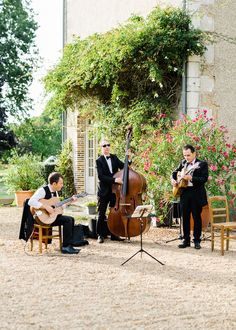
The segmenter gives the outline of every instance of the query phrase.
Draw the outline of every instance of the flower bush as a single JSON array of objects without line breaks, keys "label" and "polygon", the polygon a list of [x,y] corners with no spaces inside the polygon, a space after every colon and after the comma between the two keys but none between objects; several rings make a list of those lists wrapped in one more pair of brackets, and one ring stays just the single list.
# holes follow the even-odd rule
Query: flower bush
[{"label": "flower bush", "polygon": [[209,168],[209,177],[206,186],[209,195],[227,195],[231,209],[236,210],[235,203],[236,199],[235,178],[235,167],[236,145],[228,143],[227,130],[224,126],[218,126],[214,119],[207,117],[207,110],[198,111],[196,118],[193,119],[188,116],[183,115],[182,118],[172,123],[168,123],[164,131],[162,128],[152,130],[148,136],[143,141],[142,146],[141,156],[139,160],[139,166],[146,174],[150,197],[154,204],[160,221],[166,216],[168,209],[169,202],[174,200],[170,180],[171,172],[175,169],[182,158],[182,147],[186,144],[191,144],[196,147],[197,157],[208,162]]}]

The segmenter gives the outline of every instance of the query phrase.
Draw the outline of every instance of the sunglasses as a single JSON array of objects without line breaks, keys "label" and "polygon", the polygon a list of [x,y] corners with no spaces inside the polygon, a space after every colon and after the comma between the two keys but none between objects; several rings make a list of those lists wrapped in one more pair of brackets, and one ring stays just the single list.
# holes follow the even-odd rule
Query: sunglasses
[{"label": "sunglasses", "polygon": [[110,147],[110,144],[105,144],[101,146],[105,148],[106,147]]}]

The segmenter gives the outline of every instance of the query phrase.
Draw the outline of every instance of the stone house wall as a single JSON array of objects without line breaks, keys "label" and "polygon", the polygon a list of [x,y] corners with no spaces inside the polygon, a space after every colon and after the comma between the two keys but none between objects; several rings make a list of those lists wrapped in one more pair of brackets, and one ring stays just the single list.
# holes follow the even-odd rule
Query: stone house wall
[{"label": "stone house wall", "polygon": [[[186,8],[193,16],[193,25],[205,31],[221,33],[235,39],[236,33],[236,21],[235,17],[236,9],[236,0],[230,0],[158,0],[91,0],[87,1],[79,0],[64,0],[64,37],[65,43],[71,42],[75,35],[84,38],[96,32],[105,32],[125,21],[132,14],[139,14],[145,16],[157,5],[166,6],[172,5],[182,7],[186,4]],[[236,81],[235,77],[236,69],[236,42],[221,41],[216,44],[208,45],[204,57],[193,56],[189,58],[187,66],[186,109],[188,114],[194,117],[199,109],[207,109],[209,114],[217,118],[220,124],[228,127],[231,140],[236,140]],[[86,190],[85,166],[86,162],[86,123],[79,118],[79,108],[77,112],[67,113],[67,137],[72,139],[74,150],[74,160],[75,180],[77,183],[77,189]]]}]

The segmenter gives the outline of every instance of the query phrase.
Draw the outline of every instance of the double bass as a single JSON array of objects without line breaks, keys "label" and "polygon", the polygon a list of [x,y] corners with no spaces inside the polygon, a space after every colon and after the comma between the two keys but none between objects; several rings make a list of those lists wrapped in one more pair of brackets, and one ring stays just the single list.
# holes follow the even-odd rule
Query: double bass
[{"label": "double bass", "polygon": [[[116,178],[122,178],[123,184],[113,184],[112,189],[112,193],[115,194],[115,203],[114,207],[111,207],[108,217],[108,227],[111,233],[115,235],[124,237],[128,238],[133,237],[140,235],[140,221],[136,218],[131,218],[131,216],[138,205],[142,205],[142,194],[146,191],[147,187],[146,180],[143,175],[138,173],[130,168],[129,167],[128,156],[128,152],[130,144],[132,132],[132,128],[129,127],[127,135],[126,152],[124,168],[116,173],[113,177]],[[142,234],[149,230],[151,221],[149,217],[142,219]]]}]

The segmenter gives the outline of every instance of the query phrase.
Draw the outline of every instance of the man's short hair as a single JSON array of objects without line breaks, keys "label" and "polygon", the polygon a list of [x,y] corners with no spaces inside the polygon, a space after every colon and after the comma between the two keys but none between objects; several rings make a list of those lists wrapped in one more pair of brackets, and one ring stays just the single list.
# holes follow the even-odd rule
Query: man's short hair
[{"label": "man's short hair", "polygon": [[61,178],[63,179],[62,173],[61,175],[59,172],[53,172],[49,174],[48,178],[48,182],[49,184],[58,183],[59,179]]},{"label": "man's short hair", "polygon": [[109,140],[105,139],[103,139],[100,143],[101,148],[104,144],[110,143],[109,142]]},{"label": "man's short hair", "polygon": [[190,149],[193,154],[195,152],[195,148],[191,145],[190,144],[186,144],[183,148],[183,150],[186,150]]}]

